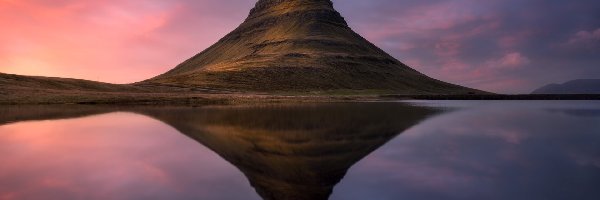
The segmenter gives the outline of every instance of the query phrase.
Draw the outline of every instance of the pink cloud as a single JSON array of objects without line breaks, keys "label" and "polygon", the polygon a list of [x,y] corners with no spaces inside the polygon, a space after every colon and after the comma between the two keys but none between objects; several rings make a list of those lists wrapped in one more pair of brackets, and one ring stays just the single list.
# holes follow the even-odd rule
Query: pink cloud
[{"label": "pink cloud", "polygon": [[[397,8],[379,8],[385,13],[380,16],[386,16],[380,18],[375,22],[357,24],[359,29],[366,31],[360,32],[370,39],[378,43],[391,37],[402,36],[407,36],[416,34],[425,37],[431,37],[436,35],[430,35],[436,31],[448,30],[466,24],[491,17],[480,15],[468,7],[463,6],[465,2],[459,1],[444,1],[430,4],[423,4],[414,6],[409,9],[403,10],[403,12],[398,12]],[[404,40],[402,44],[411,43],[414,42]]]},{"label": "pink cloud", "polygon": [[510,52],[503,57],[496,61],[491,61],[490,64],[499,67],[507,67],[511,68],[520,67],[529,63],[530,63],[530,59],[522,55],[521,53],[517,52]]},{"label": "pink cloud", "polygon": [[504,49],[513,49],[519,45],[520,44],[526,41],[534,34],[534,30],[523,30],[516,33],[508,34],[503,36],[499,38],[497,42],[498,46]]},{"label": "pink cloud", "polygon": [[519,52],[509,52],[498,58],[492,58],[480,65],[470,63],[457,56],[452,55],[448,56],[440,55],[441,59],[439,62],[440,66],[432,71],[430,74],[435,74],[433,75],[443,77],[452,82],[462,83],[467,86],[487,89],[494,91],[506,91],[512,88],[518,88],[526,86],[528,82],[524,80],[516,79],[508,77],[505,75],[519,70],[524,66],[530,63],[530,59]]},{"label": "pink cloud", "polygon": [[599,28],[594,31],[580,31],[573,36],[569,39],[568,43],[576,43],[583,42],[596,41],[600,41],[600,28]]},{"label": "pink cloud", "polygon": [[561,46],[565,48],[572,49],[593,49],[591,50],[597,49],[597,48],[600,44],[600,28],[597,29],[593,31],[580,31],[573,35],[565,42],[560,45]]}]

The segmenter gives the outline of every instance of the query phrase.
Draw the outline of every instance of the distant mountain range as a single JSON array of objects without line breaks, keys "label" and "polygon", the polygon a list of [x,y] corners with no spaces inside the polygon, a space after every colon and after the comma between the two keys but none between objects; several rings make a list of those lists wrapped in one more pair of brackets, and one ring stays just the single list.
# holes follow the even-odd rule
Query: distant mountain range
[{"label": "distant mountain range", "polygon": [[600,79],[577,79],[579,80],[574,80],[561,84],[550,84],[542,87],[533,91],[532,94],[600,94]]}]

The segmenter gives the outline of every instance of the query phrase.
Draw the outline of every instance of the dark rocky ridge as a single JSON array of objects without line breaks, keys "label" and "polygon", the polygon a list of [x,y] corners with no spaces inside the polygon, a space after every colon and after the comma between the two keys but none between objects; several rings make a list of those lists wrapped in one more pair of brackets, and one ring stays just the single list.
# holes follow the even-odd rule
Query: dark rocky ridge
[{"label": "dark rocky ridge", "polygon": [[212,46],[184,62],[168,72],[139,84],[155,84],[178,85],[189,87],[224,89],[242,91],[275,92],[295,92],[345,90],[359,91],[370,90],[388,93],[413,94],[460,94],[475,93],[480,94],[484,92],[446,83],[430,78],[412,69],[386,53],[356,33],[349,27],[344,19],[333,7],[331,0],[259,0],[245,21],[237,28]]}]

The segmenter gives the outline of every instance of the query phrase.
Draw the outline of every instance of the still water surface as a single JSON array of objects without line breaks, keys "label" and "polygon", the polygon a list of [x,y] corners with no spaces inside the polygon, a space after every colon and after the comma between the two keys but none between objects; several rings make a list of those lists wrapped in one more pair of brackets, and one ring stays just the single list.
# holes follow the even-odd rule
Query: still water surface
[{"label": "still water surface", "polygon": [[189,108],[173,107],[25,106],[0,108],[0,199],[311,199],[586,199],[600,199],[600,101],[414,101],[387,103],[316,104]]}]

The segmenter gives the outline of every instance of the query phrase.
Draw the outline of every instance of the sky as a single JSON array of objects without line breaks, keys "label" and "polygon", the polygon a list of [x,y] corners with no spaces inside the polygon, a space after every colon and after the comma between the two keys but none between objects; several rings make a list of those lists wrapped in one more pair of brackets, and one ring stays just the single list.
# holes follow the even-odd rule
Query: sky
[{"label": "sky", "polygon": [[[600,78],[600,1],[593,0],[342,0],[333,0],[335,8],[343,15],[354,30],[407,65],[434,78],[453,83],[499,93],[528,93],[542,85],[584,78]],[[0,72],[4,73],[77,78],[114,83],[130,83],[140,81],[161,74],[213,44],[243,21],[257,0],[19,0],[0,0]]]}]

